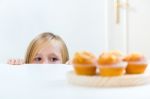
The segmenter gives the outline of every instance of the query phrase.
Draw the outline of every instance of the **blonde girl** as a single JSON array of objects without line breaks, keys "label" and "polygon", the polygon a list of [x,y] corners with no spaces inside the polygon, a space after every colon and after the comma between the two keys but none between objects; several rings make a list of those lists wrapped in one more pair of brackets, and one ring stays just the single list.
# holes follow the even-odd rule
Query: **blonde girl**
[{"label": "blonde girl", "polygon": [[52,33],[47,32],[43,32],[45,33],[42,33],[37,36],[32,40],[27,49],[26,55],[25,56],[25,60],[17,59],[12,59],[8,60],[8,64],[25,64],[23,63],[28,64],[64,64],[68,61],[69,57],[68,51],[65,43],[61,37]]}]

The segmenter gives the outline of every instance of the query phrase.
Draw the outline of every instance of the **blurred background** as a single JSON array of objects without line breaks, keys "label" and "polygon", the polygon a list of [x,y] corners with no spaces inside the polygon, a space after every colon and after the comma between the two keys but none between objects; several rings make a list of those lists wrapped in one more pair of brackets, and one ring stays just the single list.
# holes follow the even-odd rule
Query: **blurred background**
[{"label": "blurred background", "polygon": [[97,57],[103,50],[108,50],[117,49],[122,51],[125,53],[129,53],[135,51],[141,52],[149,58],[150,58],[150,54],[149,50],[150,50],[149,44],[150,40],[150,15],[149,11],[150,7],[150,0],[0,0],[0,59],[0,63],[6,63],[7,59],[12,58],[24,58],[25,53],[27,47],[29,43],[34,37],[40,33],[45,32],[52,32],[62,37],[66,43],[69,49],[70,57],[78,50],[87,50],[93,52]]}]

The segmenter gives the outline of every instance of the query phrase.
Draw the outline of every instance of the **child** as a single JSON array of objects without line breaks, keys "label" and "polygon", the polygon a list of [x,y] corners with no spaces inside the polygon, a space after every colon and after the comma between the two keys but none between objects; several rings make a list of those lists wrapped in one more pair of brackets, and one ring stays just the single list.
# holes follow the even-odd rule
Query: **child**
[{"label": "child", "polygon": [[24,64],[64,64],[68,61],[69,57],[68,52],[66,45],[62,39],[62,38],[57,35],[56,35],[52,33],[47,32],[40,34],[32,40],[28,47],[26,54],[25,59],[24,61],[20,59],[16,60],[17,59],[11,59],[6,63],[16,65],[22,64],[26,63]]}]

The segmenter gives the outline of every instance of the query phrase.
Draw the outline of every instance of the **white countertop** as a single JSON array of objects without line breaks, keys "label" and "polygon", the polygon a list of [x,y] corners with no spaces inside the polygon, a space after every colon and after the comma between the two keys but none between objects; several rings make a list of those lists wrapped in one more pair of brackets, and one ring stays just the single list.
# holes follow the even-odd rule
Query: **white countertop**
[{"label": "white countertop", "polygon": [[69,84],[68,83],[66,79],[66,72],[71,70],[72,69],[70,65],[54,64],[56,65],[50,64],[52,65],[19,65],[17,66],[4,64],[0,64],[0,99],[93,99],[143,99],[150,99],[150,93],[149,95],[150,89],[150,83],[149,85],[145,85],[133,87],[110,88],[100,88],[82,87]]}]

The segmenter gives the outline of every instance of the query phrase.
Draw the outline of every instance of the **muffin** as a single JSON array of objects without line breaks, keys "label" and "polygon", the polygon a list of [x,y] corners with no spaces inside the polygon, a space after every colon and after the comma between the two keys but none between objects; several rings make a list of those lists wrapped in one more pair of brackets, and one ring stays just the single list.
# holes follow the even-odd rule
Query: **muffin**
[{"label": "muffin", "polygon": [[127,68],[126,69],[126,73],[129,74],[140,74],[144,73],[145,70],[148,64],[145,57],[141,54],[137,53],[133,53],[129,55],[127,55],[124,59],[124,61],[128,62]]},{"label": "muffin", "polygon": [[100,76],[120,76],[124,74],[125,72],[125,70],[127,63],[122,61],[119,56],[116,55],[109,52],[107,53],[103,53],[99,56],[98,60],[99,68],[99,72]]},{"label": "muffin", "polygon": [[96,75],[96,68],[95,64],[96,58],[93,54],[87,51],[79,51],[81,52],[76,52],[74,55],[72,62],[74,67],[74,69],[76,73],[76,74],[81,75]]}]

